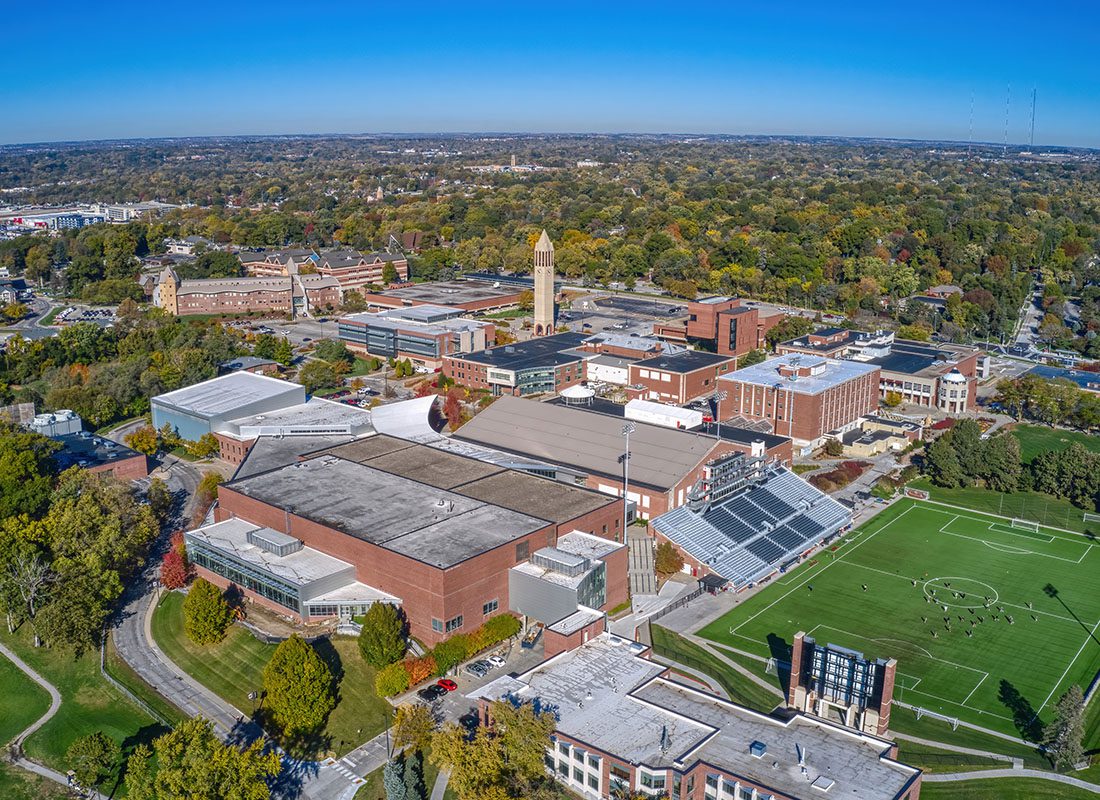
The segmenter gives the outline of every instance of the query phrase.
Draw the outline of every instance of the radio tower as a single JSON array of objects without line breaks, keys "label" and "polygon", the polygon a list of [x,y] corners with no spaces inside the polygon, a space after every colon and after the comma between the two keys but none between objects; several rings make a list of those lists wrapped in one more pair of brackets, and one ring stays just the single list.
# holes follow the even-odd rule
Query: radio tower
[{"label": "radio tower", "polygon": [[1011,84],[1008,84],[1006,95],[1006,106],[1004,132],[1003,149],[1003,157],[1007,157],[1008,131],[1011,94]]},{"label": "radio tower", "polygon": [[1034,153],[1035,114],[1036,110],[1037,88],[1033,88],[1031,111],[1030,130],[1029,149]]}]

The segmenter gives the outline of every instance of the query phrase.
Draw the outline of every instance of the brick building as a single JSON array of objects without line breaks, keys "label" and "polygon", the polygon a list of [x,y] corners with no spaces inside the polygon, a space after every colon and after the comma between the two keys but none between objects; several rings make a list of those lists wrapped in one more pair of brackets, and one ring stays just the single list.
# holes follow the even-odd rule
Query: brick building
[{"label": "brick building", "polygon": [[781,356],[726,374],[719,379],[719,387],[726,395],[719,405],[719,418],[723,420],[754,422],[766,422],[776,434],[790,437],[805,453],[820,446],[826,433],[852,429],[860,417],[877,409],[879,392],[879,366],[848,360],[835,360],[795,353]]},{"label": "brick building", "polygon": [[762,314],[760,308],[745,304],[738,298],[716,296],[688,302],[687,317],[654,324],[654,334],[661,338],[679,342],[704,344],[723,355],[741,356],[750,351],[764,346],[766,333],[786,316],[780,313]]},{"label": "brick building", "polygon": [[147,456],[126,446],[85,431],[50,437],[62,445],[62,449],[53,456],[61,471],[74,466],[78,466],[95,473],[108,473],[119,480],[130,481],[145,478],[149,473]]},{"label": "brick building", "polygon": [[336,280],[342,289],[360,291],[368,285],[379,286],[385,285],[384,273],[387,265],[393,266],[396,276],[395,282],[403,282],[409,280],[408,261],[404,255],[385,252],[374,252],[365,254],[352,250],[337,250],[321,254],[315,267],[319,274]]},{"label": "brick building", "polygon": [[[623,494],[622,466],[619,458],[627,447],[622,432],[626,420],[619,416],[573,407],[502,396],[454,433],[453,439],[566,468],[573,476],[574,481],[618,498]],[[703,474],[706,463],[724,453],[741,452],[781,462],[791,461],[791,442],[786,438],[724,426],[721,440],[711,435],[637,422],[630,438],[631,456],[627,499],[635,504],[637,516],[645,519],[684,504],[687,492]]]},{"label": "brick building", "polygon": [[667,403],[684,404],[713,393],[717,386],[718,379],[735,368],[736,360],[733,356],[686,350],[672,355],[662,355],[639,361],[630,365],[627,392],[633,398],[651,400]]},{"label": "brick building", "polygon": [[259,277],[285,277],[297,274],[304,266],[308,269],[316,264],[319,257],[312,248],[289,248],[272,251],[250,252],[239,252],[238,257],[243,267],[250,276]]},{"label": "brick building", "polygon": [[988,357],[975,347],[946,343],[929,343],[897,339],[891,331],[864,332],[837,328],[826,328],[777,345],[780,354],[802,353],[830,358],[844,358],[880,367],[879,398],[884,399],[890,394],[896,394],[906,403],[940,410],[948,414],[957,414],[972,410],[976,407],[978,377],[984,377],[987,370]]},{"label": "brick building", "polygon": [[[400,604],[409,620],[410,634],[429,646],[457,632],[472,631],[487,618],[510,609],[509,571],[548,547],[575,551],[573,532],[613,538],[621,523],[619,503],[595,492],[387,436],[374,435],[303,457],[296,463],[239,478],[221,486],[214,524],[186,532],[188,552],[199,573],[221,586],[236,584],[254,601],[305,619],[330,616],[351,617],[378,601]],[[597,574],[586,597],[601,612],[626,601],[626,547],[616,545],[589,559],[584,568]]]},{"label": "brick building", "polygon": [[558,392],[585,379],[585,361],[588,355],[578,350],[589,337],[576,333],[561,333],[533,339],[524,342],[498,346],[478,352],[446,356],[443,361],[443,373],[460,385],[473,389],[488,389],[495,395],[527,395]]},{"label": "brick building", "polygon": [[897,746],[890,740],[802,713],[769,716],[673,680],[668,667],[651,660],[647,646],[602,633],[522,674],[498,677],[469,696],[478,700],[482,721],[491,725],[489,705],[491,701],[530,702],[556,711],[556,730],[546,746],[544,761],[547,772],[576,794],[601,799],[636,794],[682,800],[815,800],[822,797],[842,797],[866,800],[919,800],[922,771],[897,761]]},{"label": "brick building", "polygon": [[348,315],[339,320],[339,338],[350,350],[381,358],[408,359],[415,365],[434,370],[442,366],[445,358],[450,355],[478,352],[492,346],[495,341],[496,327],[492,323],[462,317],[461,309],[426,304],[405,308]]},{"label": "brick building", "polygon": [[342,290],[334,279],[314,274],[306,274],[284,277],[221,278],[180,280],[172,267],[166,267],[161,274],[153,295],[155,305],[176,316],[196,314],[237,314],[255,312],[278,314],[296,314],[336,307],[342,303]]}]

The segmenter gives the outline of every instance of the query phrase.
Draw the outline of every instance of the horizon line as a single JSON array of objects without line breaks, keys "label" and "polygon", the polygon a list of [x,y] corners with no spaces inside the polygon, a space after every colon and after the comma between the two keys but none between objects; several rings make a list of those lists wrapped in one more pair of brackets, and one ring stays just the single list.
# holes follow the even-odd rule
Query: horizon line
[{"label": "horizon line", "polygon": [[558,132],[542,131],[456,131],[380,131],[299,133],[246,133],[111,137],[95,139],[64,139],[0,143],[0,148],[31,147],[53,145],[80,145],[137,142],[163,142],[210,139],[251,139],[344,138],[363,137],[423,139],[446,137],[556,137],[569,138],[592,137],[724,137],[750,139],[809,139],[873,141],[925,144],[946,144],[967,147],[1024,148],[1030,152],[1040,149],[1058,149],[1084,151],[1100,151],[1100,146],[1013,143],[948,139],[866,135],[753,133],[626,131],[608,132],[588,131]]}]

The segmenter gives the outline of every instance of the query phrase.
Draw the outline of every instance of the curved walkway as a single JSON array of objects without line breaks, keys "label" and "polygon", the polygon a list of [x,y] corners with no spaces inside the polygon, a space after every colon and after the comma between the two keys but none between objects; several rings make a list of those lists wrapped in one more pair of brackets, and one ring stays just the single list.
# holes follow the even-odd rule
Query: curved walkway
[{"label": "curved walkway", "polygon": [[[44,714],[15,737],[10,744],[18,755],[13,761],[17,766],[67,787],[69,783],[67,776],[29,759],[23,755],[22,746],[25,740],[35,733],[51,719],[55,716],[61,705],[62,699],[58,690],[6,646],[0,644],[0,653],[11,661],[19,669],[49,693],[51,701],[50,706]],[[96,800],[105,799],[96,791],[92,796]]]},{"label": "curved walkway", "polygon": [[973,780],[1007,778],[1019,778],[1023,777],[1041,779],[1069,785],[1095,793],[1100,794],[1100,785],[1092,784],[1077,778],[1063,774],[1030,769],[994,769],[957,773],[925,773],[921,779],[925,782],[957,782]]}]

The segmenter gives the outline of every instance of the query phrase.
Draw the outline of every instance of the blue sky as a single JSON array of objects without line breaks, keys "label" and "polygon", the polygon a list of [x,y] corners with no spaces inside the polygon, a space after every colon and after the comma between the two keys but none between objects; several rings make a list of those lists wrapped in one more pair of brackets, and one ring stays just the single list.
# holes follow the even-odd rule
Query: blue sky
[{"label": "blue sky", "polygon": [[0,50],[6,69],[0,88],[0,143],[159,136],[346,132],[533,131],[558,132],[691,132],[876,136],[967,140],[972,93],[975,139],[1000,142],[1004,135],[1006,89],[1010,83],[1009,140],[1027,142],[1032,88],[1038,89],[1037,144],[1100,146],[1100,2],[830,2],[626,3],[564,0],[549,3],[413,2],[172,2],[102,5],[64,1],[10,3],[0,15]]}]

